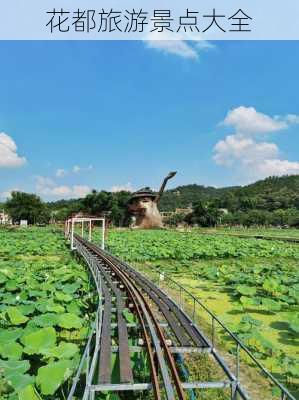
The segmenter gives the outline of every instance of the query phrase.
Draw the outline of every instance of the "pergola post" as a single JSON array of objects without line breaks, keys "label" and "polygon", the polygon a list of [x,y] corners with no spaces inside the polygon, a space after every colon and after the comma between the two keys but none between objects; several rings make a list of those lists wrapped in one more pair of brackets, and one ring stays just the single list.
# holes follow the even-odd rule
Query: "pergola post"
[{"label": "pergola post", "polygon": [[83,239],[84,237],[84,223],[87,222],[88,224],[88,239],[91,243],[92,237],[92,225],[93,221],[101,221],[102,225],[101,243],[100,246],[104,251],[105,247],[105,235],[106,231],[105,218],[89,217],[72,217],[66,221],[66,227],[65,229],[67,233],[66,238],[70,236],[71,250],[75,250],[76,249],[74,243],[75,224],[77,223],[81,223],[81,235]]},{"label": "pergola post", "polygon": [[74,236],[73,238],[74,234],[74,221],[72,217],[71,222],[71,250],[74,250]]},{"label": "pergola post", "polygon": [[91,241],[92,236],[91,238],[92,235],[92,223],[90,219],[89,224],[89,239],[90,243]]}]

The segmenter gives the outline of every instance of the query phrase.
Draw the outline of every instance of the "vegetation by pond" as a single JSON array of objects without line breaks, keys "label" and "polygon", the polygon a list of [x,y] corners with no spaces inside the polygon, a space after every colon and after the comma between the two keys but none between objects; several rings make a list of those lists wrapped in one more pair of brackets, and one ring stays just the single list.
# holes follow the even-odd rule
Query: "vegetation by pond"
[{"label": "vegetation by pond", "polygon": [[197,229],[190,232],[164,231],[111,231],[109,235],[109,249],[115,254],[133,264],[145,272],[154,271],[158,272],[165,271],[206,303],[240,338],[260,361],[293,391],[297,394],[299,375],[298,363],[299,355],[299,273],[298,269],[299,253],[299,245],[275,240],[270,241],[251,238],[241,238],[218,235],[201,235]]},{"label": "vegetation by pond", "polygon": [[67,379],[76,371],[82,350],[89,330],[93,308],[91,291],[86,267],[77,263],[71,255],[62,235],[57,235],[47,228],[14,229],[0,229],[0,373],[0,398],[10,400],[64,399],[69,389]]}]

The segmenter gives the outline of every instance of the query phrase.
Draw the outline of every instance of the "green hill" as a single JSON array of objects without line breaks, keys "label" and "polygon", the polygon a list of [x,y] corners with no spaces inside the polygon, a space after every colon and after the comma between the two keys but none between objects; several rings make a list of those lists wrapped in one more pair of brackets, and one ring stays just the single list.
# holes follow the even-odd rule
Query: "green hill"
[{"label": "green hill", "polygon": [[188,185],[179,186],[174,189],[170,190],[166,190],[161,199],[159,204],[159,208],[163,211],[171,211],[177,208],[186,208],[195,204],[196,202],[201,201],[205,202],[210,200],[221,199],[225,194],[230,192],[236,189],[236,187],[217,188],[209,186],[207,187],[201,185],[193,184]]},{"label": "green hill", "polygon": [[252,209],[259,209],[271,211],[278,209],[299,208],[299,175],[291,175],[293,176],[273,177],[267,178],[246,186],[220,188],[208,187],[196,184],[181,186],[171,190],[167,190],[162,198],[160,205],[161,210],[166,211],[174,210],[176,208],[185,208],[199,201],[205,202],[207,201],[216,200],[219,207],[226,208],[230,211],[244,211]]}]

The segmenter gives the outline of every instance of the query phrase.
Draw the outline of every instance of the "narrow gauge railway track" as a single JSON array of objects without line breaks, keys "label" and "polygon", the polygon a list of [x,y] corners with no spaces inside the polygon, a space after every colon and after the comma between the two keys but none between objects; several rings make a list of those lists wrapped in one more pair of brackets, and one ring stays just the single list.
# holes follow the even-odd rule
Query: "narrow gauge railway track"
[{"label": "narrow gauge railway track", "polygon": [[[187,390],[194,389],[229,389],[230,393],[229,398],[235,400],[238,393],[242,399],[249,399],[235,377],[203,334],[177,304],[172,301],[168,296],[148,279],[128,265],[79,236],[74,234],[74,239],[78,246],[95,259],[102,281],[103,308],[101,330],[99,340],[96,375],[89,383],[92,387],[93,393],[105,391],[152,390],[155,399],[182,400],[189,398]],[[225,379],[211,382],[183,381],[183,375],[181,367],[177,360],[178,355],[204,353],[210,353],[224,374]],[[132,367],[131,354],[143,350],[146,354],[151,376],[149,382],[135,382],[135,372]],[[118,354],[119,377],[118,384],[114,382],[110,355],[114,353]],[[138,346],[134,345],[130,332],[131,327],[137,328]],[[126,320],[125,313],[129,310],[136,317],[136,323],[131,324]],[[112,341],[112,331],[114,327],[118,331]],[[117,345],[112,345],[116,339]]]}]

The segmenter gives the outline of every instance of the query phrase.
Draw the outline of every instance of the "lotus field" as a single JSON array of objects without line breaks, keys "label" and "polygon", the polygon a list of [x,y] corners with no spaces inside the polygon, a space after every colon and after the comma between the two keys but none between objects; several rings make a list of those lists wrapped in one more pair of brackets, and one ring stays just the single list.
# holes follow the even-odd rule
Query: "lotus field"
[{"label": "lotus field", "polygon": [[63,237],[46,228],[29,228],[27,229],[0,229],[0,295],[1,301],[0,318],[1,322],[0,333],[0,398],[12,400],[65,399],[69,389],[67,379],[76,371],[84,343],[90,327],[93,308],[91,294],[94,290],[89,287],[89,279],[86,268],[75,261],[66,245]]},{"label": "lotus field", "polygon": [[[109,230],[107,247],[109,251],[147,274],[164,271],[202,300],[233,332],[237,334],[259,360],[297,395],[299,376],[298,364],[299,330],[299,244],[272,240],[247,239],[220,235],[204,235],[198,230],[183,232],[168,230]],[[0,398],[10,400],[66,399],[70,385],[70,376],[76,371],[93,318],[95,303],[94,291],[86,266],[74,258],[66,244],[62,234],[53,233],[50,228],[0,229],[0,294],[1,298],[0,319]],[[229,346],[227,339],[223,336],[221,346]],[[96,229],[93,235],[94,241],[100,241]]]},{"label": "lotus field", "polygon": [[[299,373],[299,268],[299,245],[275,240],[264,240],[214,235],[203,235],[197,230],[189,232],[167,231],[134,231],[111,231],[109,235],[109,248],[111,252],[133,264],[145,273],[156,271],[164,271],[173,277],[207,305],[241,339],[259,360],[285,384],[295,395],[299,395],[298,389]],[[224,337],[222,345],[226,345]]]}]

